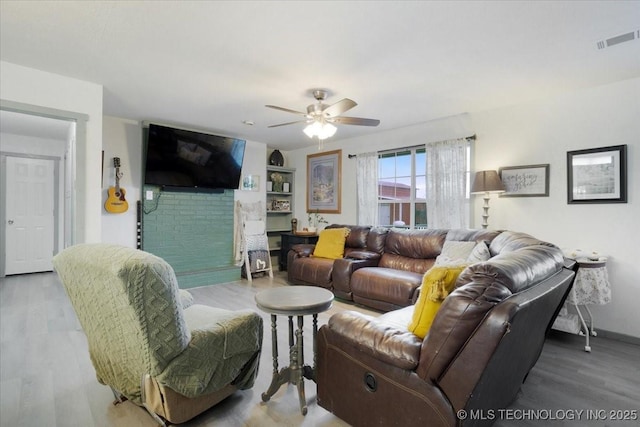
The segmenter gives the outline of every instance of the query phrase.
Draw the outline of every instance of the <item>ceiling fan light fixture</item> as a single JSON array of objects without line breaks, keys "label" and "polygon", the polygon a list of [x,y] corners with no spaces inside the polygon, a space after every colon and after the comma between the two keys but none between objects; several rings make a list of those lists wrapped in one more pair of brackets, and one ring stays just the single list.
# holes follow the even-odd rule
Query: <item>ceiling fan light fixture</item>
[{"label": "ceiling fan light fixture", "polygon": [[317,137],[320,141],[331,137],[336,133],[337,129],[336,127],[329,123],[323,123],[319,121],[314,121],[314,122],[305,127],[303,131],[310,138]]},{"label": "ceiling fan light fixture", "polygon": [[272,128],[299,123],[306,122],[307,124],[303,131],[310,138],[317,137],[319,142],[319,150],[323,145],[323,140],[331,137],[336,134],[337,129],[333,123],[344,125],[377,126],[381,121],[374,119],[341,116],[344,113],[358,105],[356,102],[348,98],[343,99],[330,105],[323,104],[322,101],[326,99],[327,93],[325,90],[317,89],[313,91],[313,96],[318,102],[307,106],[306,113],[286,108],[273,105],[266,105],[266,107],[294,114],[305,117],[305,120],[301,120],[268,126]]},{"label": "ceiling fan light fixture", "polygon": [[312,138],[318,134],[321,129],[321,125],[318,121],[313,121],[312,123],[306,126],[303,130],[304,133],[310,138]]},{"label": "ceiling fan light fixture", "polygon": [[336,133],[337,129],[334,125],[328,123],[324,123],[326,124],[322,125],[322,129],[318,136],[319,139],[323,140],[331,137]]}]

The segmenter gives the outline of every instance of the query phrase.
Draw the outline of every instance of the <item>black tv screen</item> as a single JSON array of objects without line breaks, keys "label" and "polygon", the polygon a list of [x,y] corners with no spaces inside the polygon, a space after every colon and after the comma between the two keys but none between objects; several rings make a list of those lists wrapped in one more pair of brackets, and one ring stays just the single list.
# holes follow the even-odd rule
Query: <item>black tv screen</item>
[{"label": "black tv screen", "polygon": [[145,168],[145,184],[162,186],[167,188],[201,190],[238,189],[240,179],[246,141],[242,140],[150,124],[147,141],[147,150]]}]

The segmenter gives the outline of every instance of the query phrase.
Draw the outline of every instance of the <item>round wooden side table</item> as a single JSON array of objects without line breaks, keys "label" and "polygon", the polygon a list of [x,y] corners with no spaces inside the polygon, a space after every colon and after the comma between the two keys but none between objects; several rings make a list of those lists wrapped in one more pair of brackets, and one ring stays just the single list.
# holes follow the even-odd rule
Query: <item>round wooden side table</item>
[{"label": "round wooden side table", "polygon": [[[271,314],[272,351],[273,361],[273,378],[268,390],[262,394],[262,401],[267,402],[283,384],[289,383],[297,385],[301,411],[304,416],[307,412],[307,407],[304,388],[304,378],[316,381],[316,353],[317,315],[331,307],[334,297],[332,292],[322,288],[309,286],[285,286],[259,292],[255,297],[258,308],[263,311]],[[289,345],[290,365],[278,370],[277,315],[288,316],[289,332]],[[304,364],[303,341],[303,319],[305,315],[313,315],[313,350],[314,356],[313,367]],[[297,328],[294,335],[293,317],[297,316]]]}]

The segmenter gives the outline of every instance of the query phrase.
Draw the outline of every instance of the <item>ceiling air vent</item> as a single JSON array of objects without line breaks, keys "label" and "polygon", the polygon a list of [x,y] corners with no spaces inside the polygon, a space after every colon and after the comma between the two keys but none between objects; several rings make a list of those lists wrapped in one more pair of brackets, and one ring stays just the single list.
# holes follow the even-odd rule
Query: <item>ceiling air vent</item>
[{"label": "ceiling air vent", "polygon": [[605,40],[597,41],[597,48],[600,49],[611,47],[618,44],[638,39],[640,39],[640,30],[636,30],[631,32],[623,34]]}]

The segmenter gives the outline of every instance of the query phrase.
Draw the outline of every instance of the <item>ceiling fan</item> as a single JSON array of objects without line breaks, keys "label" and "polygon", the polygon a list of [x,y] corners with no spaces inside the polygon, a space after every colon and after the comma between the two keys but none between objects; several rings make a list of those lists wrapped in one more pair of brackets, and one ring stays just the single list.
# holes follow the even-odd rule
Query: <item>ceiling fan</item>
[{"label": "ceiling fan", "polygon": [[345,98],[333,104],[329,105],[323,103],[327,96],[327,91],[318,89],[312,91],[314,98],[319,102],[308,105],[306,113],[282,107],[271,105],[266,105],[266,107],[275,109],[291,113],[305,117],[305,119],[268,126],[270,128],[284,126],[299,123],[308,123],[303,132],[311,138],[315,136],[321,141],[334,135],[337,129],[333,124],[357,125],[362,126],[377,126],[381,120],[374,119],[340,116],[345,112],[355,107],[358,104],[351,99]]}]

